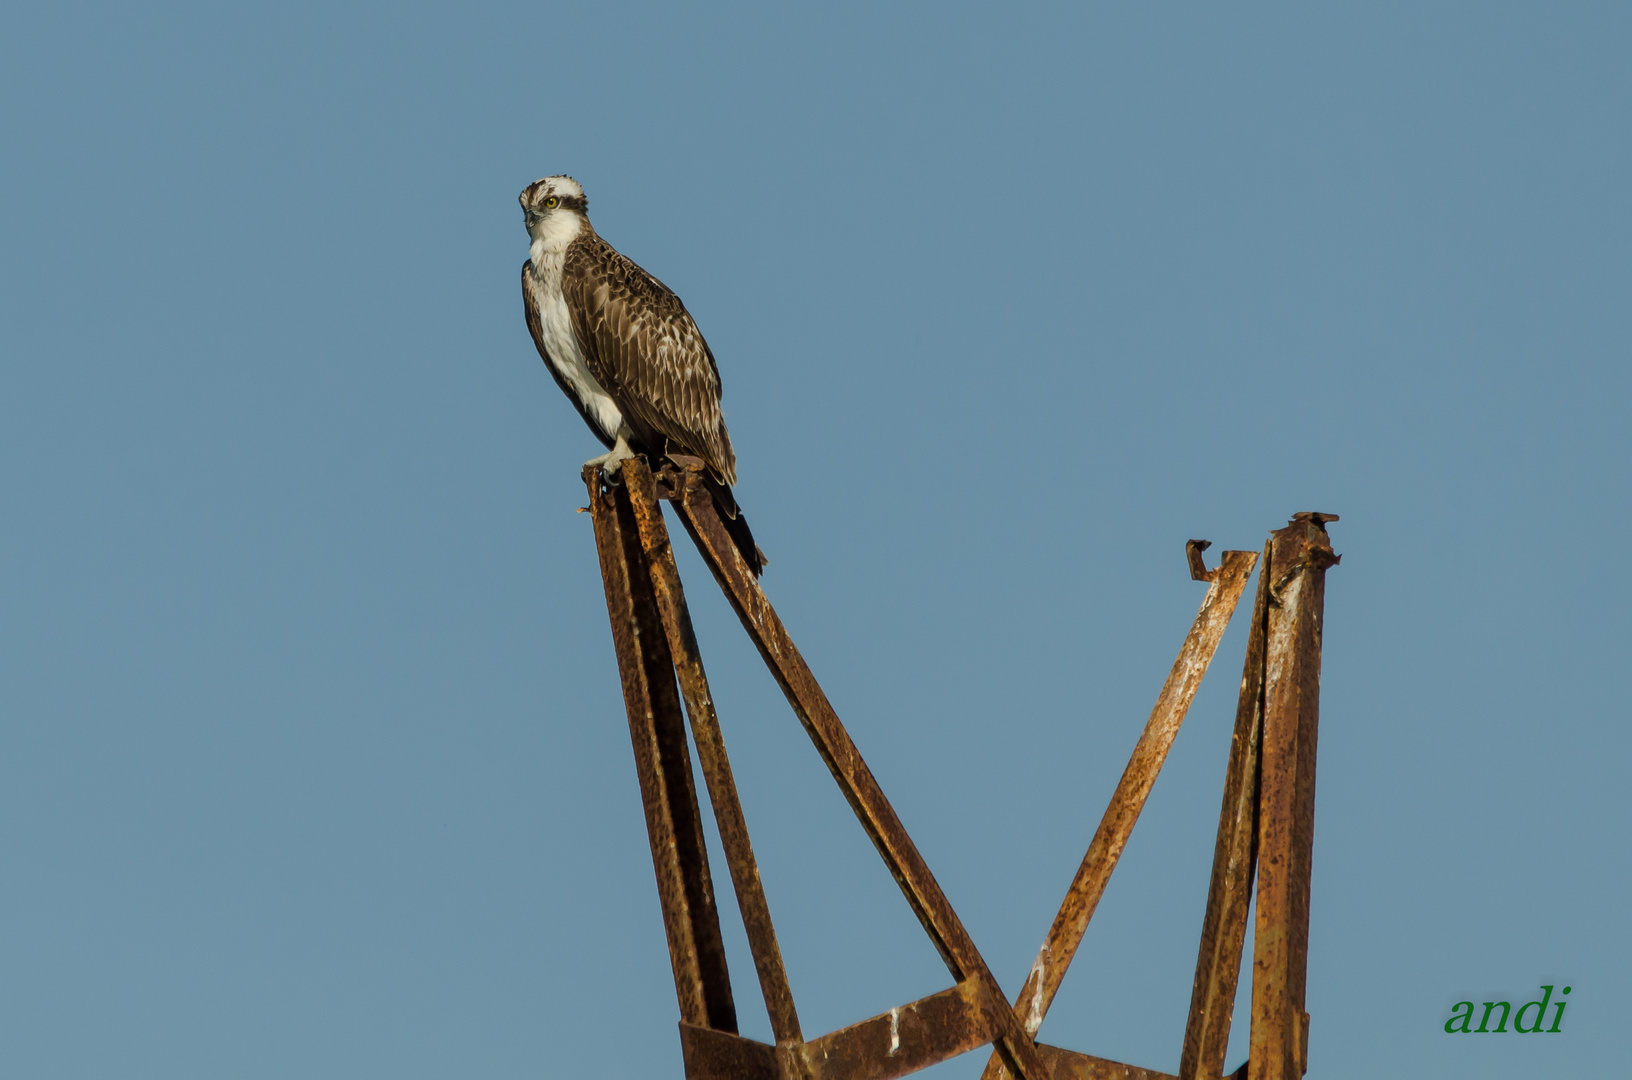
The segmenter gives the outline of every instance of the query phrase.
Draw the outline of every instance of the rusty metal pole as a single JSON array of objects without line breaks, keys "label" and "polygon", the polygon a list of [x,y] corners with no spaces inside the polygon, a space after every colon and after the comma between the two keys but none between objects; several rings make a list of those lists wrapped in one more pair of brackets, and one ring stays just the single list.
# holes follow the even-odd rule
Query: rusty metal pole
[{"label": "rusty metal pole", "polygon": [[736,1033],[736,1018],[673,665],[648,566],[642,550],[626,488],[603,489],[598,470],[587,466],[584,471],[645,816],[682,1023]]},{"label": "rusty metal pole", "polygon": [[1297,1080],[1307,1069],[1308,1018],[1305,996],[1325,572],[1340,560],[1331,547],[1324,523],[1338,519],[1332,514],[1300,513],[1284,528],[1272,534],[1270,558],[1264,572],[1269,581],[1258,841],[1258,882],[1249,1063],[1251,1080]]},{"label": "rusty metal pole", "polygon": [[[1260,574],[1249,635],[1219,823],[1209,891],[1179,1072],[1180,1080],[1215,1080],[1221,1075],[1227,1049],[1240,970],[1256,857],[1265,646],[1268,620],[1269,573]],[[1266,542],[1261,565],[1268,568],[1273,550]]]},{"label": "rusty metal pole", "polygon": [[[658,499],[653,475],[645,462],[637,458],[626,463],[623,473],[641,544],[649,568],[670,651],[673,657],[698,753],[770,1021],[778,1045],[785,1048],[803,1045],[802,1033],[723,738]],[[798,1054],[783,1054],[798,1075],[803,1072]]]}]

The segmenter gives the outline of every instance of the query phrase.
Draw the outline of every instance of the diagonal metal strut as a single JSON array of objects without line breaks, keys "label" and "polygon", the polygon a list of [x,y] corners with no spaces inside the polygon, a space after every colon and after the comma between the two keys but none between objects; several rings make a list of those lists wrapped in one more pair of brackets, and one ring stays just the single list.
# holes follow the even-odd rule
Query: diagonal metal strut
[{"label": "diagonal metal strut", "polygon": [[[1082,941],[1094,913],[1238,603],[1259,556],[1254,552],[1226,551],[1219,568],[1205,575],[1193,571],[1193,575],[1209,581],[1209,588],[1128,763],[1015,1003],[1028,1034],[1035,1036]],[[983,1080],[994,1080],[1003,1075],[1003,1063],[994,1056],[983,1073]],[[1199,568],[1203,541],[1192,541],[1188,547],[1193,568]]]}]

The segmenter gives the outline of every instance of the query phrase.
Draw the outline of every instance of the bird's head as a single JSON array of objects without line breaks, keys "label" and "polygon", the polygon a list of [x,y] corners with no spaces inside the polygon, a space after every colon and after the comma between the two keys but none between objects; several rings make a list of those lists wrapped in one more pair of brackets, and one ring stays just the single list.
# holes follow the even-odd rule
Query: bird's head
[{"label": "bird's head", "polygon": [[570,240],[587,220],[587,200],[580,185],[569,176],[560,175],[542,178],[526,187],[519,197],[527,230],[534,241],[548,241],[559,234]]}]

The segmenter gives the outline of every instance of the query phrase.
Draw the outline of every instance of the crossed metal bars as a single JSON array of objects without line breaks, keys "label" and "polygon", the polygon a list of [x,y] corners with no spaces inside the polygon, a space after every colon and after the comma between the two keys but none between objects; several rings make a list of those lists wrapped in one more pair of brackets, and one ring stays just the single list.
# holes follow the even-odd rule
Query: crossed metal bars
[{"label": "crossed metal bars", "polygon": [[[982,1080],[1175,1080],[1171,1076],[1034,1041],[1259,557],[1255,552],[1227,551],[1214,571],[1203,565],[1204,540],[1186,545],[1192,576],[1210,587],[1020,995],[1010,1004],[733,543],[692,458],[674,457],[655,472],[639,457],[624,462],[619,485],[606,485],[595,467],[584,470],[681,1016],[680,1033],[687,1080],[892,1080],[990,1043],[994,1049]],[[659,501],[670,502],[951,973],[954,987],[807,1042],[802,1034]],[[1179,1076],[1184,1080],[1216,1080],[1222,1075],[1255,869],[1258,889],[1249,1059],[1234,1078],[1296,1080],[1307,1068],[1308,1017],[1304,1003],[1324,573],[1336,561],[1323,525],[1337,516],[1304,513],[1270,536],[1256,598]],[[690,724],[776,1045],[739,1036],[681,705]]]}]

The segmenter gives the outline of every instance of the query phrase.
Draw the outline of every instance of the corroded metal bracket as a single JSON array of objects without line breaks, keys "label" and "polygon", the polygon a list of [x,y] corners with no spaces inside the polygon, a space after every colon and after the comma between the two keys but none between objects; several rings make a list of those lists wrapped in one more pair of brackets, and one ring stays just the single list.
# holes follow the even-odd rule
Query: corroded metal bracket
[{"label": "corroded metal bracket", "polygon": [[1206,568],[1202,553],[1211,547],[1211,542],[1204,539],[1192,539],[1186,542],[1186,555],[1192,579],[1196,581],[1213,581],[1219,571],[1215,569],[1210,571]]},{"label": "corroded metal bracket", "polygon": [[[593,467],[584,471],[679,1003],[682,1051],[688,1080],[892,1080],[987,1044],[994,1047],[984,1080],[1174,1080],[1166,1075],[1034,1041],[1256,564],[1257,552],[1227,551],[1216,570],[1205,569],[1203,539],[1185,545],[1192,577],[1210,588],[1019,997],[1010,1004],[728,534],[693,458],[674,458],[655,472],[639,456],[624,463],[619,484],[607,485]],[[802,1033],[659,502],[670,502],[955,980],[949,989],[808,1042]],[[1337,559],[1325,542],[1324,524],[1336,515],[1300,514],[1267,545],[1259,585],[1181,1070],[1184,1080],[1217,1080],[1223,1064],[1254,868],[1260,861],[1251,1061],[1252,1079],[1293,1080],[1307,1066],[1307,1014],[1303,1010],[1323,577]],[[739,1036],[685,732],[688,718],[776,1044]]]}]

